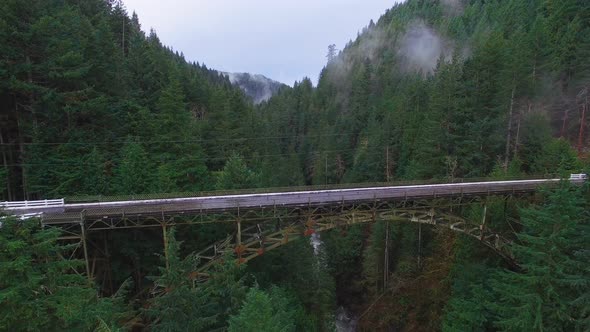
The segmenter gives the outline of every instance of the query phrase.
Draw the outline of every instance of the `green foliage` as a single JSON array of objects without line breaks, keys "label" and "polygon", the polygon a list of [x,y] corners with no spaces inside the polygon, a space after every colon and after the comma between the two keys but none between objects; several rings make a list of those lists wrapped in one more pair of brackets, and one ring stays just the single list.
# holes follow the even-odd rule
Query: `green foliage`
[{"label": "green foliage", "polygon": [[585,330],[590,328],[588,324],[589,303],[586,296],[590,290],[590,279],[588,275],[588,265],[590,257],[584,249],[588,240],[587,235],[590,231],[590,219],[586,211],[587,205],[579,189],[565,185],[548,195],[547,203],[541,207],[532,207],[521,211],[521,221],[524,226],[523,232],[517,234],[519,241],[512,246],[513,252],[523,271],[519,272],[500,271],[493,285],[497,300],[492,305],[499,317],[495,324],[500,328],[507,331],[521,331],[526,328],[537,331],[548,330]]},{"label": "green foliage", "polygon": [[220,190],[229,189],[241,189],[254,188],[256,187],[257,175],[251,170],[248,167],[240,155],[233,153],[227,161],[223,169],[218,176],[216,184],[216,189]]},{"label": "green foliage", "polygon": [[211,278],[202,284],[195,284],[190,277],[197,267],[198,260],[196,256],[192,254],[180,259],[180,243],[175,240],[174,230],[167,232],[167,249],[162,259],[165,266],[160,268],[160,276],[153,278],[155,288],[163,293],[152,300],[149,308],[145,310],[145,314],[152,322],[151,329],[155,331],[209,331],[213,329],[225,328],[230,315],[237,313],[246,294],[246,288],[240,274],[240,270],[229,256],[225,263],[220,263],[215,267]]},{"label": "green foliage", "polygon": [[466,273],[470,273],[474,276],[482,278],[482,279],[471,278],[471,280],[466,278],[461,281],[466,283],[463,287],[467,288],[462,291],[462,296],[454,295],[447,304],[447,311],[443,325],[442,331],[482,331],[492,324],[491,315],[486,306],[490,301],[491,292],[485,288],[486,274],[493,273],[494,269],[488,269],[483,265],[476,265],[474,266],[464,266]]},{"label": "green foliage", "polygon": [[1,170],[0,168],[0,184],[2,187],[2,189],[0,197],[2,197],[3,200],[7,200],[8,179],[8,172],[6,168],[2,168]]},{"label": "green foliage", "polygon": [[578,159],[575,152],[565,140],[561,139],[553,139],[544,147],[543,152],[536,161],[536,165],[535,170],[540,173],[556,173],[566,177],[571,173],[576,173],[581,167],[580,161]]},{"label": "green foliage", "polygon": [[243,275],[243,265],[238,265],[235,260],[229,255],[225,260],[215,266],[211,273],[212,277],[202,286],[202,291],[206,294],[208,303],[206,308],[203,308],[203,312],[201,315],[216,316],[216,323],[212,325],[208,328],[213,329],[227,328],[229,317],[236,314],[241,306],[247,294],[247,287],[245,279]]},{"label": "green foliage", "polygon": [[295,295],[297,300],[293,299],[293,301],[301,304],[305,309],[304,319],[298,318],[296,324],[296,331],[328,331],[333,330],[333,318],[335,309],[335,282],[329,271],[329,255],[323,248],[316,252],[310,242],[309,238],[301,238],[282,247],[267,253],[263,256],[249,262],[248,271],[254,275],[261,286],[271,288],[275,284]]},{"label": "green foliage", "polygon": [[[5,100],[2,137],[11,147],[4,149],[9,176],[7,186],[10,197],[187,191],[328,183],[486,176],[498,166],[506,171],[513,158],[522,161],[521,171],[529,173],[551,173],[559,163],[562,171],[571,170],[574,155],[565,149],[580,127],[578,114],[590,69],[582,60],[590,51],[590,43],[583,38],[590,29],[582,24],[590,17],[588,5],[578,1],[470,1],[451,16],[442,3],[413,0],[396,6],[364,30],[337,55],[332,53],[315,89],[308,78],[280,90],[278,96],[255,108],[226,78],[204,66],[187,62],[182,55],[163,46],[155,32],[142,33],[137,15],[129,18],[122,4],[108,5],[85,0],[73,5],[66,1],[52,5],[40,2],[31,7],[12,0],[1,5],[0,38],[7,47],[0,50],[0,99]],[[404,54],[407,32],[426,30],[441,38],[446,54],[433,56],[426,66],[412,64],[413,58]],[[143,165],[146,177],[123,180],[132,162]],[[130,155],[129,136],[146,152]],[[550,144],[552,135],[559,132],[563,142]]]},{"label": "green foliage", "polygon": [[330,270],[330,274],[333,276],[336,283],[336,287],[347,290],[347,292],[355,293],[356,292],[361,293],[358,283],[358,268],[361,263],[363,247],[363,233],[366,228],[362,225],[356,225],[346,229],[337,229],[322,234],[323,248],[327,255],[327,263]]},{"label": "green foliage", "polygon": [[[233,140],[249,132],[237,126],[242,123],[236,114],[251,112],[252,107],[239,91],[217,72],[195,63],[189,63],[179,54],[162,45],[153,31],[146,35],[141,29],[137,16],[130,17],[119,1],[116,5],[97,0],[25,3],[11,0],[0,4],[0,39],[5,46],[0,51],[0,99],[2,103],[1,133],[3,166],[11,175],[5,188],[13,199],[82,194],[134,194],[158,191],[195,191],[211,189],[210,172],[219,170],[226,155],[206,155],[205,146],[200,140],[205,132],[209,133],[222,122],[231,123],[233,131],[221,131],[211,138],[218,142],[227,142],[239,153],[246,147],[234,145]],[[140,163],[149,176],[137,183],[134,178],[127,180],[120,177]],[[129,134],[145,152],[147,160],[138,153],[127,156],[127,152],[136,152],[130,146]],[[229,99],[226,112],[221,110],[216,102]]]},{"label": "green foliage", "polygon": [[564,330],[581,331],[588,329],[590,303],[587,295],[590,288],[590,281],[587,268],[590,257],[584,248],[590,226],[587,210],[587,189],[572,188],[564,183],[559,189],[547,193],[547,201],[542,205],[520,209],[520,221],[524,227],[511,248],[520,267],[520,271],[512,271],[498,266],[488,260],[482,260],[482,253],[477,244],[472,242],[461,242],[460,249],[457,255],[458,263],[454,270],[453,295],[447,305],[443,327],[444,331],[477,331],[494,326],[503,331],[541,330],[560,331]]},{"label": "green foliage", "polygon": [[88,331],[106,325],[117,328],[127,316],[127,309],[120,296],[111,298],[99,298],[87,278],[75,273],[72,269],[83,268],[83,263],[79,261],[60,259],[74,248],[58,245],[57,240],[59,233],[53,229],[47,230],[39,228],[38,223],[31,219],[22,221],[9,217],[3,217],[0,229],[0,330],[11,331],[65,330]]},{"label": "green foliage", "polygon": [[280,332],[296,331],[297,308],[295,305],[294,300],[289,297],[285,291],[277,287],[273,287],[267,292],[254,287],[249,290],[243,305],[238,314],[234,316],[230,317],[228,332],[235,332],[241,331],[245,332],[255,332],[259,331]]},{"label": "green foliage", "polygon": [[165,293],[153,300],[150,307],[146,311],[147,315],[156,322],[151,328],[155,331],[176,331],[183,330],[200,331],[204,330],[215,321],[214,317],[203,317],[200,308],[206,304],[206,300],[202,293],[196,291],[191,281],[188,276],[195,266],[197,262],[195,257],[189,256],[183,260],[179,256],[179,250],[180,244],[175,239],[173,228],[166,234],[167,238],[168,247],[162,258],[165,266],[160,268],[161,275],[154,279],[154,287]]},{"label": "green foliage", "polygon": [[[374,25],[368,27],[335,58],[330,61],[321,73],[317,88],[311,91],[310,103],[305,80],[280,94],[262,107],[262,121],[284,129],[278,134],[293,135],[280,141],[282,149],[294,146],[303,163],[307,183],[382,181],[388,178],[415,179],[477,177],[489,175],[497,164],[506,173],[508,166],[513,167],[509,174],[555,172],[550,154],[562,155],[566,151],[549,147],[552,135],[562,130],[563,137],[573,138],[579,127],[579,117],[571,115],[573,105],[580,109],[584,101],[579,98],[588,79],[588,73],[562,76],[570,65],[580,69],[588,67],[575,60],[590,50],[590,45],[579,38],[586,29],[576,25],[579,19],[588,17],[588,5],[570,0],[567,5],[552,2],[532,1],[472,2],[464,4],[457,17],[448,17],[436,2],[428,3],[416,0],[407,2],[388,12]],[[437,59],[430,59],[432,68],[413,68],[402,50],[407,29],[411,31],[429,29],[442,37],[456,41],[456,47]],[[570,41],[561,40],[567,28],[572,27]],[[571,159],[568,155],[565,169],[571,169]],[[521,160],[520,170],[512,160]],[[571,144],[569,139],[563,139],[563,145]],[[563,65],[551,66],[554,60]],[[542,77],[552,77],[549,82]]]},{"label": "green foliage", "polygon": [[385,236],[385,229],[389,225],[385,222],[379,221],[372,225],[371,226],[371,233],[369,237],[367,246],[363,253],[362,272],[364,288],[369,292],[368,296],[376,296],[383,288],[383,280]]},{"label": "green foliage", "polygon": [[492,296],[491,284],[492,277],[497,268],[493,261],[487,260],[481,246],[470,239],[462,238],[458,242],[456,257],[457,262],[453,268],[451,275],[452,279],[452,295],[445,307],[445,313],[442,324],[442,331],[479,331],[484,330],[491,326],[495,317],[492,310],[487,306],[495,299]]},{"label": "green foliage", "polygon": [[140,143],[135,140],[128,138],[121,152],[119,167],[115,170],[115,176],[114,180],[117,193],[122,194],[140,194],[150,192],[153,183],[151,165],[149,161],[147,153]]}]

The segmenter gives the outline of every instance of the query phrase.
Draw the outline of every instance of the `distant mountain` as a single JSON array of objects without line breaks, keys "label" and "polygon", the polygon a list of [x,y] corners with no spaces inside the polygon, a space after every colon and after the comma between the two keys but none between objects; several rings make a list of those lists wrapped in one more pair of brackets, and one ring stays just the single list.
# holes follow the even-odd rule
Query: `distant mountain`
[{"label": "distant mountain", "polygon": [[239,73],[233,73],[223,72],[223,74],[227,76],[232,84],[241,88],[253,101],[256,104],[266,101],[271,97],[278,92],[281,87],[285,87],[285,84],[278,82],[259,74]]}]

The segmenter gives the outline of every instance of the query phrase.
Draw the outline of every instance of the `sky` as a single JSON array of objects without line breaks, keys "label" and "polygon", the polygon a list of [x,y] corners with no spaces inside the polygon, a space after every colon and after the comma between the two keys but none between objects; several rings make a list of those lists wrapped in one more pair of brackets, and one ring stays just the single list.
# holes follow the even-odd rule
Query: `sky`
[{"label": "sky", "polygon": [[202,63],[213,69],[230,72],[246,72],[264,75],[275,80],[291,85],[305,77],[309,77],[315,83],[321,70],[325,64],[328,45],[336,44],[337,49],[342,49],[348,41],[356,38],[357,34],[372,18],[375,22],[382,14],[399,0],[167,0],[122,0],[130,14],[134,11],[138,14],[142,29],[147,32],[153,27],[163,44],[184,53],[186,60]]}]

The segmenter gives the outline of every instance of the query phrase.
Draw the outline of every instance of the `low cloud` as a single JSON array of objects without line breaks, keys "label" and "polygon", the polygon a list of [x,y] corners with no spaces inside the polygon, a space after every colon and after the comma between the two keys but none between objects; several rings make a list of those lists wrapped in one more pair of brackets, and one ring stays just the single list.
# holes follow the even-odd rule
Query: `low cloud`
[{"label": "low cloud", "polygon": [[247,95],[251,97],[254,103],[258,104],[268,100],[276,93],[281,85],[281,83],[272,80],[260,74],[238,73],[223,72],[223,74],[227,76],[231,83],[240,87]]},{"label": "low cloud", "polygon": [[369,28],[363,36],[359,45],[358,52],[360,53],[361,57],[368,58],[371,60],[375,60],[379,55],[379,51],[383,46],[386,41],[387,36],[382,29],[378,28]]},{"label": "low cloud", "polygon": [[462,13],[463,11],[463,5],[460,0],[440,0],[440,2],[443,6],[443,8],[446,14],[451,15],[458,15]]},{"label": "low cloud", "polygon": [[356,62],[368,59],[373,63],[378,62],[382,52],[388,42],[388,38],[386,34],[381,28],[374,26],[370,27],[366,27],[362,32],[358,41],[358,46],[347,49],[345,52],[342,52],[329,63],[328,67],[330,71],[330,79],[337,85],[349,85],[349,76]]},{"label": "low cloud", "polygon": [[438,62],[441,57],[446,60],[450,60],[454,47],[453,42],[441,36],[438,32],[424,24],[424,22],[415,22],[410,24],[400,42],[398,53],[402,59],[402,69],[412,71],[420,71],[426,74],[434,71]]}]

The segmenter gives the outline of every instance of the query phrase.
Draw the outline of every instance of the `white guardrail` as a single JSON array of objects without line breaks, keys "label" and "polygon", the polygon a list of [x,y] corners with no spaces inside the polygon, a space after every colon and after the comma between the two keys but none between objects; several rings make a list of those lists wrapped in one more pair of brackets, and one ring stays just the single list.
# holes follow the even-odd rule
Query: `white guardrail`
[{"label": "white guardrail", "polygon": [[[28,213],[22,214],[18,213],[19,210],[23,210],[33,208],[58,207],[63,207],[65,203],[63,197],[62,199],[46,200],[22,201],[4,201],[0,202],[0,210],[16,212],[17,216],[20,220],[24,220],[32,218],[37,218],[41,216],[43,212]],[[0,217],[0,227],[1,229],[3,224],[1,220],[5,219],[6,217]]]},{"label": "white guardrail", "polygon": [[31,208],[56,207],[60,207],[64,206],[64,199],[45,200],[23,201],[6,201],[0,202],[0,209],[11,211],[10,210],[28,209]]}]

